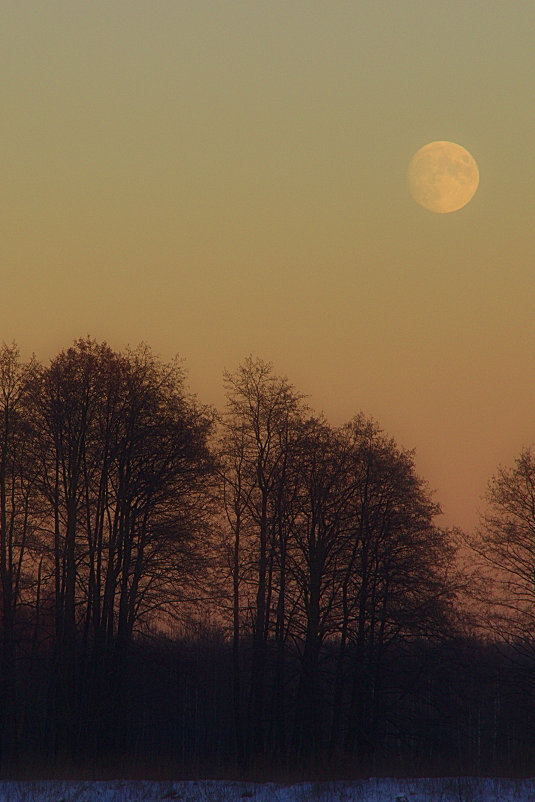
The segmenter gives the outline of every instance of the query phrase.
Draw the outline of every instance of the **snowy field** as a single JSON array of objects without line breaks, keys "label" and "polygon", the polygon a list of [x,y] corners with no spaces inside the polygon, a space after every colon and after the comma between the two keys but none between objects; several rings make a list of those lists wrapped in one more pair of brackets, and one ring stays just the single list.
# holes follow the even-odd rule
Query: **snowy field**
[{"label": "snowy field", "polygon": [[241,802],[249,800],[260,802],[306,802],[310,801],[381,802],[533,802],[535,798],[535,779],[524,780],[461,778],[425,779],[374,779],[352,782],[301,783],[293,785],[266,784],[220,781],[157,782],[125,781],[86,781],[0,782],[0,802],[160,802],[178,800],[185,802]]}]

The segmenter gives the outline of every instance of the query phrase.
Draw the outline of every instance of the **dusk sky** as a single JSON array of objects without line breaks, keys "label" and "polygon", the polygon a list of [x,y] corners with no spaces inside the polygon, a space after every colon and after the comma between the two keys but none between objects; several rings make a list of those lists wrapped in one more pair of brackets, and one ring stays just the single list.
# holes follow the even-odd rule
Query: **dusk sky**
[{"label": "dusk sky", "polygon": [[[269,361],[337,425],[361,411],[374,417],[403,447],[416,449],[416,465],[446,511],[441,523],[472,528],[488,480],[500,463],[510,465],[521,449],[535,441],[535,3],[531,0],[473,2],[469,0],[267,1],[166,0],[19,1],[2,5],[0,32],[2,205],[0,244],[3,275],[0,341],[17,341],[25,358],[33,352],[44,361],[86,333],[119,349],[145,341],[166,360],[177,353],[185,359],[190,387],[202,401],[223,407],[222,371],[233,370],[249,353]],[[455,213],[437,214],[418,206],[407,190],[406,169],[416,150],[434,140],[449,140],[465,147],[477,161],[481,183],[471,202]]]}]

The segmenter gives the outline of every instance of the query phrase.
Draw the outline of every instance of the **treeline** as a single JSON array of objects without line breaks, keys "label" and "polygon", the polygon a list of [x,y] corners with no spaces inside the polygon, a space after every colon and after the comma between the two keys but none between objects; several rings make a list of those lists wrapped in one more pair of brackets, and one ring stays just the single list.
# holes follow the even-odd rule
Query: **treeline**
[{"label": "treeline", "polygon": [[503,646],[467,635],[467,580],[459,572],[453,535],[436,524],[439,508],[414,466],[413,453],[399,448],[373,421],[360,415],[338,428],[310,411],[302,394],[261,360],[248,359],[233,373],[226,373],[227,407],[218,414],[187,393],[181,364],[161,362],[146,346],[122,352],[84,338],[58,354],[47,366],[21,360],[15,345],[0,351],[0,467],[1,763],[4,774],[35,761],[44,766],[100,766],[122,760],[123,769],[161,760],[186,772],[309,771],[364,773],[396,767],[400,771],[481,771],[503,765],[528,766],[535,743],[527,722],[532,694],[529,649],[517,632]]}]

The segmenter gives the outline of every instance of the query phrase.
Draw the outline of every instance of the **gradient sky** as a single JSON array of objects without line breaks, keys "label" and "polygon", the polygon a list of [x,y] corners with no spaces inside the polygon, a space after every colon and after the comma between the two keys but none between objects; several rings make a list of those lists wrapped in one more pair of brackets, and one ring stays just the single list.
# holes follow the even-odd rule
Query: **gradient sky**
[{"label": "gradient sky", "polygon": [[[337,425],[361,410],[373,416],[404,447],[416,449],[416,464],[445,510],[444,523],[472,528],[487,482],[499,463],[510,464],[522,447],[535,441],[535,3],[461,0],[340,1],[296,0],[144,0],[21,0],[2,4],[0,32],[1,150],[0,248],[3,275],[0,337],[45,360],[85,333],[119,348],[144,340],[166,359],[178,353],[186,359],[191,388],[205,402],[223,406],[222,370],[233,369],[250,353],[268,360]],[[406,187],[406,166],[417,148],[436,139],[453,140],[468,149],[479,163],[480,186],[472,202],[459,212],[438,216],[414,203]]]}]

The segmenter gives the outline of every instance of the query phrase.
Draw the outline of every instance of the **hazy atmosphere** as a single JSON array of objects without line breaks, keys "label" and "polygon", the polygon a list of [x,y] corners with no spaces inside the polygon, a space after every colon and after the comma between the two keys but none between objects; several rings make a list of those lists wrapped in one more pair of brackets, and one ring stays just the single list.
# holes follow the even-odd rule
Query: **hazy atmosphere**
[{"label": "hazy atmosphere", "polygon": [[[117,348],[145,341],[166,360],[177,353],[185,359],[191,388],[204,403],[223,405],[222,370],[231,370],[250,353],[272,362],[335,425],[362,411],[372,416],[406,448],[416,448],[416,469],[428,480],[445,512],[444,523],[472,528],[489,476],[534,441],[535,253],[534,52],[535,7],[531,0],[504,2],[290,2],[68,2],[46,3],[29,0],[3,6],[0,55],[3,118],[0,241],[3,277],[1,338],[46,361],[75,338],[88,334]],[[451,140],[469,150],[479,166],[480,186],[470,204],[452,214],[434,214],[415,204],[406,187],[406,168],[417,149],[434,140]]]},{"label": "hazy atmosphere", "polygon": [[0,517],[0,798],[203,799],[447,800],[519,802],[534,794],[535,746],[535,276],[535,59],[535,2],[332,0],[118,0],[18,1],[2,8],[0,31],[1,142]]}]

